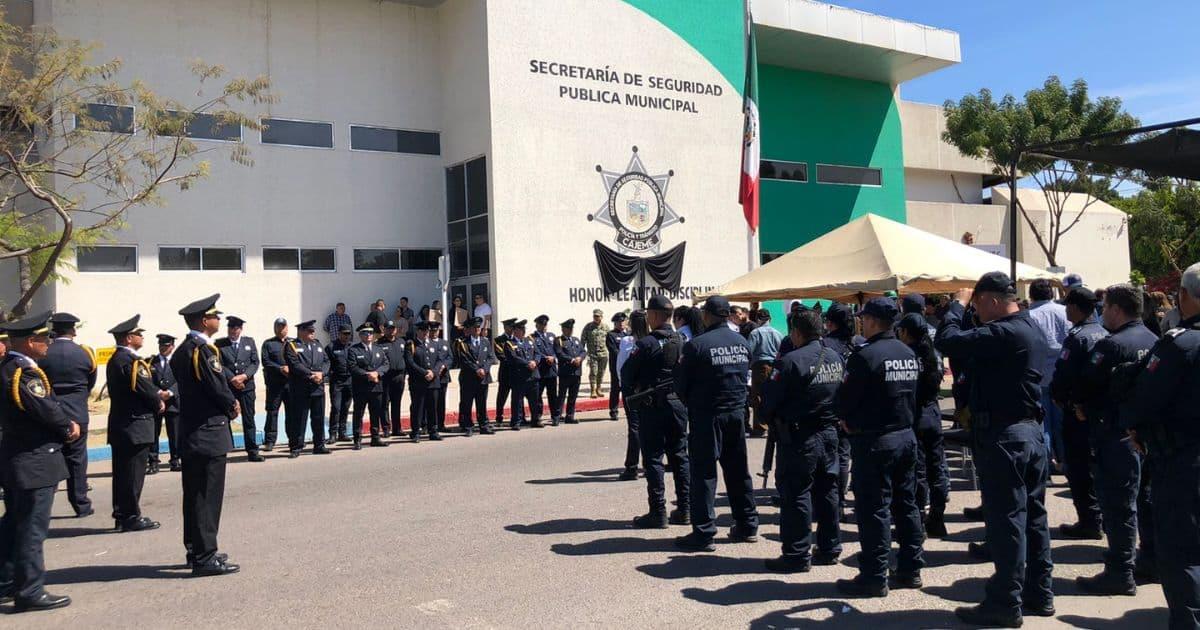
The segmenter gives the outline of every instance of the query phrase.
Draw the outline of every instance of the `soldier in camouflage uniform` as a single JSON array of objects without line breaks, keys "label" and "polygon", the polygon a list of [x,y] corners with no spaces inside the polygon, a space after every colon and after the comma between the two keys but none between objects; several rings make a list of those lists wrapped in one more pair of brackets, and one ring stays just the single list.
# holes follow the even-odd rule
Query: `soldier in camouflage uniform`
[{"label": "soldier in camouflage uniform", "polygon": [[591,387],[590,398],[601,398],[600,390],[608,364],[608,350],[606,344],[606,338],[610,328],[603,322],[603,311],[596,308],[593,312],[593,321],[587,324],[582,332],[581,339],[587,353],[587,359],[589,370],[589,379]]}]

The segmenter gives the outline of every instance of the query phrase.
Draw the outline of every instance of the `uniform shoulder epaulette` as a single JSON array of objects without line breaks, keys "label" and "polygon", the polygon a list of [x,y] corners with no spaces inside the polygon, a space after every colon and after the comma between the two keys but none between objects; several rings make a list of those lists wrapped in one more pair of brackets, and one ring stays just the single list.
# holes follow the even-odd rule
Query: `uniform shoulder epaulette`
[{"label": "uniform shoulder epaulette", "polygon": [[91,362],[91,371],[95,371],[98,365],[97,362],[97,358],[94,349],[87,345],[83,344],[78,344],[88,355]]},{"label": "uniform shoulder epaulette", "polygon": [[287,342],[291,349],[295,352],[299,353],[299,349],[296,345],[293,339],[288,339]]}]

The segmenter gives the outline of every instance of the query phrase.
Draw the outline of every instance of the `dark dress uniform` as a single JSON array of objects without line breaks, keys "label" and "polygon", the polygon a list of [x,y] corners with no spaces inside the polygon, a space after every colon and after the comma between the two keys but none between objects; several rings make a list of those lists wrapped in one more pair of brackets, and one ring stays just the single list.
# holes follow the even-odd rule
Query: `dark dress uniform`
[{"label": "dark dress uniform", "polygon": [[[513,396],[512,417],[509,427],[518,431],[525,421],[525,402],[529,402],[530,410],[534,410],[538,373],[537,364],[539,359],[532,341],[527,337],[513,337],[506,343],[503,362],[507,365]],[[528,367],[531,362],[536,365],[532,368]]]},{"label": "dark dress uniform", "polygon": [[[505,406],[508,401],[511,390],[511,381],[507,364],[503,359],[507,345],[513,339],[509,333],[502,333],[493,339],[493,352],[499,362],[497,373],[496,419],[497,424],[503,423],[505,417],[504,410]],[[510,319],[501,323],[506,326],[510,326],[516,320]]]},{"label": "dark dress uniform", "polygon": [[108,361],[106,373],[111,405],[108,417],[108,443],[112,446],[113,494],[113,516],[118,528],[136,530],[157,527],[157,523],[142,518],[139,502],[145,476],[150,448],[156,437],[153,433],[155,415],[163,404],[159,396],[160,389],[153,382],[149,360],[140,359],[129,347],[119,346]]},{"label": "dark dress uniform", "polygon": [[259,455],[255,417],[256,390],[255,377],[261,364],[255,340],[243,334],[235,341],[227,337],[216,340],[214,345],[218,348],[227,379],[244,374],[248,377],[241,390],[231,388],[239,402],[244,443],[244,449],[249,456]]},{"label": "dark dress uniform", "polygon": [[[964,331],[962,323],[966,308],[956,301],[950,304],[937,335],[936,348],[947,357],[969,357],[966,399],[970,410],[974,457],[981,488],[987,542],[996,571],[986,584],[984,601],[975,609],[959,609],[960,615],[980,613],[1011,621],[1021,616],[1022,605],[1031,610],[1052,608],[1052,566],[1045,499],[1049,463],[1041,423],[1039,358],[1045,355],[1045,338],[1025,312],[1017,312]],[[1012,284],[1004,273],[986,274],[979,284],[991,291],[1002,291]]]},{"label": "dark dress uniform", "polygon": [[821,564],[829,564],[842,553],[839,526],[839,470],[837,418],[835,411],[835,398],[843,377],[844,365],[841,355],[818,340],[814,340],[776,360],[770,378],[764,385],[762,413],[777,440],[776,461],[776,482],[781,498],[780,534],[784,561],[802,569],[812,564],[812,523],[817,522],[817,555]]},{"label": "dark dress uniform", "polygon": [[[647,515],[633,519],[636,527],[663,527],[669,521],[676,524],[690,523],[690,467],[687,445],[688,412],[672,386],[673,370],[682,352],[683,340],[666,322],[650,333],[638,340],[634,349],[623,365],[619,380],[623,387],[627,403],[637,407],[640,443],[647,486],[649,511]],[[667,517],[664,473],[667,468],[672,473],[677,508]],[[656,391],[633,403],[628,403],[629,395],[648,390]],[[668,467],[662,464],[665,455]]]},{"label": "dark dress uniform", "polygon": [[1093,458],[1093,475],[1103,520],[1103,529],[1108,542],[1104,557],[1104,572],[1093,578],[1080,578],[1080,587],[1115,595],[1136,592],[1134,573],[1135,563],[1153,567],[1155,554],[1150,489],[1143,472],[1142,457],[1126,434],[1126,427],[1136,425],[1137,419],[1122,419],[1118,401],[1112,392],[1112,372],[1117,365],[1141,361],[1159,340],[1139,319],[1135,319],[1096,342],[1077,383],[1077,398],[1084,408]]},{"label": "dark dress uniform", "polygon": [[[388,371],[388,362],[385,349],[374,343],[369,345],[360,341],[349,348],[349,367],[352,377],[354,398],[353,437],[356,448],[361,444],[363,414],[369,411],[370,417],[371,446],[381,446],[386,445],[381,438],[381,432],[386,425],[384,418],[383,397],[385,393],[385,378]],[[378,374],[377,382],[371,382],[367,376],[372,373]]]},{"label": "dark dress uniform", "polygon": [[[492,433],[486,410],[488,387],[491,382],[490,367],[496,363],[491,341],[474,334],[458,338],[455,342],[456,359],[459,370],[460,397],[459,408],[459,423],[469,437],[477,423],[482,434]],[[479,370],[483,370],[483,375],[479,376]],[[472,409],[476,413],[472,419]],[[467,324],[469,328],[473,320]]]},{"label": "dark dress uniform", "polygon": [[[237,572],[237,565],[229,564],[218,553],[218,535],[223,504],[227,455],[234,447],[228,423],[237,416],[236,399],[225,377],[218,350],[203,333],[192,329],[178,346],[170,361],[172,371],[178,380],[180,411],[178,431],[179,448],[182,461],[182,482],[183,540],[194,575],[217,575]],[[219,295],[214,295],[185,306],[179,313],[188,318],[205,313],[219,314],[214,306]]]},{"label": "dark dress uniform", "polygon": [[[868,338],[866,345],[847,360],[844,380],[837,397],[838,414],[848,427],[853,463],[854,515],[858,525],[862,550],[859,555],[859,575],[852,581],[865,588],[886,591],[893,516],[899,545],[897,576],[908,578],[917,576],[923,566],[922,549],[924,534],[917,502],[915,473],[917,446],[913,429],[916,410],[916,391],[920,365],[913,351],[898,340],[890,330]],[[882,319],[891,319],[897,311],[893,308],[876,311]],[[864,312],[872,313],[872,304],[884,298],[875,298],[864,307]]]},{"label": "dark dress uniform", "polygon": [[1094,345],[1109,334],[1093,315],[1071,330],[1063,343],[1062,350],[1056,364],[1050,388],[1052,398],[1064,411],[1063,431],[1066,471],[1071,496],[1077,515],[1077,523],[1073,526],[1064,526],[1060,529],[1067,538],[1085,534],[1087,538],[1098,537],[1101,530],[1102,516],[1096,496],[1092,471],[1092,457],[1087,424],[1077,420],[1074,410],[1074,404],[1082,404],[1077,390],[1080,377],[1090,358]]},{"label": "dark dress uniform", "polygon": [[389,341],[385,347],[388,368],[384,385],[385,419],[389,421],[391,434],[398,436],[403,432],[402,421],[402,406],[407,370],[406,356],[407,352],[407,342],[400,339]]},{"label": "dark dress uniform", "polygon": [[[837,430],[838,436],[838,457],[839,479],[838,483],[839,501],[839,508],[843,511],[847,509],[846,493],[849,487],[851,456],[851,450],[849,438],[838,422]],[[839,354],[844,362],[865,343],[865,339],[860,336],[851,334],[848,325],[828,334],[824,339],[825,346]],[[835,312],[841,312],[845,307],[836,303],[831,306],[828,316],[833,317]],[[852,317],[846,309],[846,314],[836,316],[843,318]],[[783,356],[783,343],[779,352]],[[784,342],[790,343],[789,339],[785,337]]]},{"label": "dark dress uniform", "polygon": [[[169,453],[169,465],[172,471],[179,471],[179,458],[177,436],[177,432],[179,412],[179,392],[177,383],[170,365],[168,357],[158,354],[151,360],[151,373],[155,386],[161,391],[169,391],[172,395],[166,400],[163,411],[155,416],[155,427],[154,431],[155,439],[150,456],[151,461],[157,463],[158,459],[158,438],[161,434],[164,424],[167,432]],[[173,337],[170,343],[175,343]]]},{"label": "dark dress uniform", "polygon": [[266,394],[263,448],[271,451],[277,439],[279,408],[283,406],[285,419],[293,415],[288,376],[281,369],[287,365],[285,357],[287,344],[291,342],[290,338],[279,339],[277,336],[263,341],[261,349],[261,360],[266,388]]},{"label": "dark dress uniform", "polygon": [[330,405],[328,422],[329,428],[327,439],[331,442],[348,440],[347,423],[353,398],[352,379],[349,364],[349,351],[351,344],[345,344],[336,339],[323,348],[330,363],[328,378]]},{"label": "dark dress uniform", "polygon": [[532,409],[533,426],[540,425],[545,409],[549,408],[552,425],[557,426],[561,420],[558,381],[558,371],[555,335],[549,332],[543,332],[535,331],[531,336],[531,340],[534,345],[539,358],[535,400],[536,408]]},{"label": "dark dress uniform", "polygon": [[310,379],[314,373],[328,374],[329,362],[320,343],[315,340],[304,342],[297,339],[289,342],[285,349],[285,357],[289,370],[289,386],[294,414],[290,413],[286,416],[286,424],[291,454],[296,455],[303,449],[305,440],[305,420],[309,421],[313,439],[313,454],[323,454],[328,452],[325,443],[325,396],[324,381],[317,383]]},{"label": "dark dress uniform", "polygon": [[76,514],[83,515],[92,512],[91,500],[87,497],[87,470],[88,466],[87,439],[89,416],[87,405],[89,395],[96,382],[97,368],[95,353],[89,346],[75,343],[70,337],[57,337],[50,346],[45,357],[39,364],[53,385],[55,395],[68,418],[80,425],[81,439],[63,444],[62,451],[68,468],[67,497]]},{"label": "dark dress uniform", "polygon": [[[45,573],[43,545],[49,531],[51,510],[57,484],[68,476],[66,464],[60,452],[71,431],[70,420],[61,407],[45,374],[32,359],[10,349],[0,362],[0,418],[4,426],[3,440],[0,444],[0,472],[3,476],[5,513],[0,519],[0,592],[14,597],[19,611],[32,603],[37,604],[47,596],[44,590]],[[5,325],[10,330],[37,319],[45,322],[49,312]]]},{"label": "dark dress uniform", "polygon": [[[690,424],[688,439],[692,533],[684,540],[676,539],[684,548],[709,547],[717,531],[715,506],[718,461],[722,470],[735,525],[731,531],[731,538],[745,540],[757,539],[758,515],[753,496],[753,484],[748,463],[744,427],[747,390],[745,380],[750,361],[749,347],[744,337],[729,329],[722,320],[684,345],[681,358],[674,371],[675,392],[686,405]],[[728,303],[724,299],[710,298],[705,307],[720,309],[728,316]]]},{"label": "dark dress uniform", "polygon": [[1142,370],[1136,375],[1128,413],[1121,413],[1122,420],[1129,423],[1126,428],[1136,430],[1139,441],[1145,446],[1152,470],[1153,504],[1159,576],[1169,612],[1169,628],[1200,628],[1200,526],[1200,433],[1200,314],[1182,320],[1178,327],[1167,331],[1152,349]]},{"label": "dark dress uniform", "polygon": [[[389,384],[384,381],[381,399],[381,410],[382,418],[380,426],[381,437],[386,438],[393,434],[400,432],[399,423],[393,426],[392,419],[392,407],[389,392]],[[404,351],[404,343],[392,341],[381,334],[374,342],[387,357],[391,351],[392,346],[398,343],[401,347],[401,355]],[[385,324],[385,332],[390,328],[394,328],[394,322],[389,320]]]},{"label": "dark dress uniform", "polygon": [[[409,342],[406,360],[409,371],[409,386],[411,399],[411,408],[410,412],[411,426],[410,436],[413,441],[419,441],[421,429],[425,430],[431,440],[441,440],[436,417],[436,402],[438,390],[442,387],[439,375],[442,366],[437,347],[428,341],[417,338]],[[427,373],[432,373],[432,380],[426,380]],[[424,321],[417,326],[425,326]]]},{"label": "dark dress uniform", "polygon": [[[586,352],[580,340],[566,333],[569,328],[564,330],[564,334],[557,336],[555,351],[558,361],[558,386],[559,414],[567,424],[575,424],[576,403],[580,388],[583,368],[586,358]],[[571,364],[574,359],[579,359],[579,365]],[[573,320],[568,320],[573,325]]]},{"label": "dark dress uniform", "polygon": [[[438,376],[440,386],[434,395],[434,411],[438,433],[446,431],[446,398],[451,380],[451,368],[453,364],[453,353],[448,342],[440,337],[440,328],[431,328],[431,334],[430,343],[436,348],[439,370],[435,372]],[[434,338],[435,333],[439,336]]]},{"label": "dark dress uniform", "polygon": [[622,339],[631,333],[621,330],[612,330],[607,333],[605,339],[605,345],[608,352],[608,367],[611,378],[609,401],[609,414],[611,419],[617,419],[620,403],[621,388],[620,375],[616,365]]}]

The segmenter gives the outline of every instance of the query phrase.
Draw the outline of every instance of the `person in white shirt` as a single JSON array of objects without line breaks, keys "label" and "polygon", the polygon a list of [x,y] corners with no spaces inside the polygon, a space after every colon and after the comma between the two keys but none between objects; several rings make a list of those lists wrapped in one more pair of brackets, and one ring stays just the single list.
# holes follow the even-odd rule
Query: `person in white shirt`
[{"label": "person in white shirt", "polygon": [[473,297],[474,306],[472,315],[481,319],[480,336],[486,338],[491,338],[491,326],[493,313],[492,309],[481,294],[475,294]]},{"label": "person in white shirt", "polygon": [[1031,300],[1029,311],[1030,318],[1046,339],[1045,354],[1040,360],[1041,382],[1041,402],[1045,411],[1044,426],[1046,444],[1053,468],[1059,469],[1064,461],[1064,445],[1062,435],[1063,414],[1061,409],[1054,403],[1050,393],[1050,386],[1063,343],[1072,327],[1066,313],[1066,306],[1053,300],[1054,292],[1052,285],[1046,280],[1038,280],[1031,283],[1029,291]]}]

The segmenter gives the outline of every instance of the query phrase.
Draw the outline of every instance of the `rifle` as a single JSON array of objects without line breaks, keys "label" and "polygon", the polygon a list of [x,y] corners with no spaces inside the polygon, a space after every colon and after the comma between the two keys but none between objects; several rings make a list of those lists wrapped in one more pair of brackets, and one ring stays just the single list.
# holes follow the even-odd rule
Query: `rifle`
[{"label": "rifle", "polygon": [[775,455],[777,436],[777,431],[772,427],[768,429],[767,440],[763,458],[762,471],[758,475],[763,479],[762,484],[762,488],[766,490]]},{"label": "rifle", "polygon": [[673,391],[674,385],[673,380],[669,380],[658,384],[651,388],[638,391],[625,398],[625,402],[631,406],[638,403],[655,394],[664,391],[668,392]]}]

